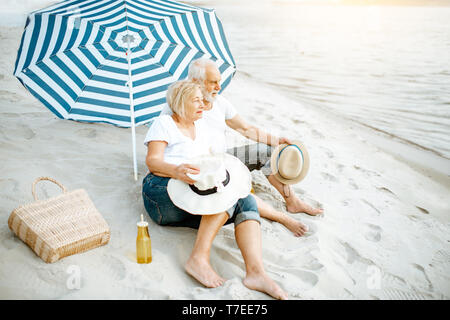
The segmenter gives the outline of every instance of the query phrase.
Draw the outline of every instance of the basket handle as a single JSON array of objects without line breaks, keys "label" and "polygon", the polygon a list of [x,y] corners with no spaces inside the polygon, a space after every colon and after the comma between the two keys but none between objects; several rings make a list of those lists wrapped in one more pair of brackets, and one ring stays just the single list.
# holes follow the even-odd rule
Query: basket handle
[{"label": "basket handle", "polygon": [[47,180],[52,182],[56,184],[62,189],[63,193],[66,193],[67,191],[67,189],[61,184],[55,180],[51,178],[47,177],[39,177],[33,182],[32,187],[32,194],[36,202],[38,199],[36,195],[36,191],[35,188],[36,184],[40,181]]}]

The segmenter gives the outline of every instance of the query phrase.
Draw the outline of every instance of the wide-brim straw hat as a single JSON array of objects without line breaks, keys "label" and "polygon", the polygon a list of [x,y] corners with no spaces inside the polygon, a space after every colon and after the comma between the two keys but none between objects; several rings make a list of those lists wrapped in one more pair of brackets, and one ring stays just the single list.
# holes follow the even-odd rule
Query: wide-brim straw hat
[{"label": "wide-brim straw hat", "polygon": [[172,178],[168,181],[167,190],[170,198],[176,206],[194,215],[210,215],[224,212],[232,207],[239,199],[244,198],[250,194],[251,188],[251,175],[247,167],[237,158],[224,152],[223,154],[205,155],[190,159],[187,163],[198,166],[200,170],[200,174],[196,175],[192,174],[187,175],[196,181],[192,186],[180,180]]},{"label": "wide-brim straw hat", "polygon": [[280,144],[273,150],[270,161],[272,173],[276,179],[285,184],[294,184],[299,182],[305,178],[309,170],[310,160],[308,152],[305,146],[299,141],[293,141],[292,144]]}]

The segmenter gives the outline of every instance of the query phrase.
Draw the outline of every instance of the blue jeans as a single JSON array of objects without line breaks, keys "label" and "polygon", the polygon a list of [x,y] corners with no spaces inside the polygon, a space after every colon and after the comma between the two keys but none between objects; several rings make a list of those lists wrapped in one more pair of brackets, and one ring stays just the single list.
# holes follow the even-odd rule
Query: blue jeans
[{"label": "blue jeans", "polygon": [[[145,208],[151,219],[159,225],[170,226],[187,227],[198,229],[202,215],[194,215],[179,208],[174,205],[169,196],[167,190],[167,184],[171,178],[162,177],[149,173],[143,180],[142,194]],[[235,223],[235,227],[240,223],[249,220],[255,220],[261,222],[260,217],[254,197],[250,194],[245,198],[239,199],[235,205],[226,211],[229,217],[225,224]]]}]

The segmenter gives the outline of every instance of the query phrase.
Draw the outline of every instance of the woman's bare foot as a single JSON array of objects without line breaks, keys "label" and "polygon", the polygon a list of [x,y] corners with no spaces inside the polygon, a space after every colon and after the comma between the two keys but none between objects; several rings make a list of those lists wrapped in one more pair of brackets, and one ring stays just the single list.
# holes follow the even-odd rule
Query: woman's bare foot
[{"label": "woman's bare foot", "polygon": [[218,275],[212,268],[208,260],[207,259],[199,258],[192,255],[188,260],[185,265],[185,271],[205,286],[210,288],[214,288],[222,285],[226,280]]},{"label": "woman's bare foot", "polygon": [[252,290],[256,290],[267,294],[271,296],[276,299],[284,300],[288,300],[288,294],[281,289],[266,273],[252,273],[254,274],[249,274],[244,278],[243,283],[246,287]]},{"label": "woman's bare foot", "polygon": [[302,223],[286,215],[281,223],[297,237],[301,237],[302,236],[308,231],[308,227]]},{"label": "woman's bare foot", "polygon": [[286,208],[288,212],[295,213],[300,213],[302,212],[312,216],[315,216],[323,213],[324,210],[321,208],[314,208],[310,206],[304,202],[294,195],[289,196],[291,197],[285,198],[286,202]]}]

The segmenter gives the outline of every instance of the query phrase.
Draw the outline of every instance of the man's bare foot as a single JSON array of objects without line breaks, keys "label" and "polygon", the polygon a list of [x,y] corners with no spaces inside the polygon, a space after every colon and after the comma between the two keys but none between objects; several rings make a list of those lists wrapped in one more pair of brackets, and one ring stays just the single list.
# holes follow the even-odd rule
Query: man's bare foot
[{"label": "man's bare foot", "polygon": [[222,285],[226,280],[218,275],[212,268],[209,262],[205,259],[195,257],[191,256],[188,260],[185,265],[185,271],[205,286],[210,288],[214,288]]},{"label": "man's bare foot", "polygon": [[284,219],[281,223],[297,237],[301,237],[302,236],[308,231],[308,227],[302,223],[286,215]]},{"label": "man's bare foot", "polygon": [[252,290],[256,290],[267,294],[271,296],[276,299],[284,300],[288,300],[288,294],[281,289],[266,273],[256,273],[248,275],[244,278],[243,283],[246,287]]},{"label": "man's bare foot", "polygon": [[324,210],[320,208],[314,208],[310,206],[304,202],[294,195],[289,196],[291,197],[285,198],[286,202],[286,208],[288,212],[293,213],[305,213],[312,216],[315,216],[323,213]]}]

